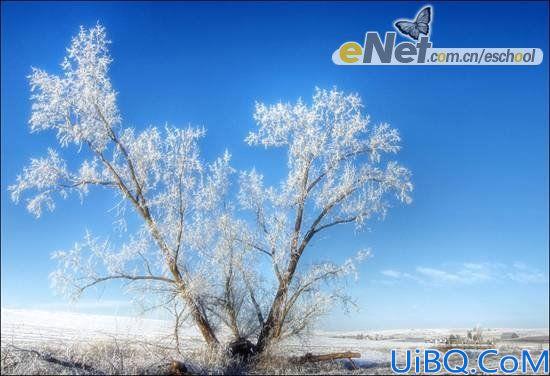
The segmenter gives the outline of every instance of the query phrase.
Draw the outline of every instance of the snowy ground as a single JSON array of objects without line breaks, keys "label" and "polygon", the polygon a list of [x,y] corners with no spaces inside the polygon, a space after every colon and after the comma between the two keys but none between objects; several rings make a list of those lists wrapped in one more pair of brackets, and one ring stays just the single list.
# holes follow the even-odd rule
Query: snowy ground
[{"label": "snowy ground", "polygon": [[[168,321],[133,317],[97,315],[68,312],[58,312],[34,310],[3,309],[1,311],[1,342],[31,343],[39,341],[48,341],[54,343],[64,343],[69,341],[80,342],[89,342],[116,337],[122,339],[129,339],[154,340],[161,339],[169,335],[172,330]],[[195,336],[198,334],[190,330],[189,336]]]},{"label": "snowy ground", "polygon": [[[10,344],[30,348],[38,344],[65,346],[76,343],[85,343],[89,344],[104,340],[114,340],[145,343],[163,343],[170,346],[172,327],[169,321],[138,318],[95,315],[76,313],[26,310],[1,309],[1,341],[3,347]],[[405,330],[393,330],[342,332],[317,332],[307,337],[286,342],[283,347],[285,355],[301,355],[305,352],[320,353],[339,351],[353,351],[361,353],[361,358],[357,363],[362,367],[370,369],[387,369],[390,358],[390,349],[435,348],[450,334],[466,335],[466,329],[407,329]],[[543,349],[548,347],[548,329],[528,329],[501,328],[484,330],[484,337],[493,340],[498,347]],[[200,349],[201,342],[197,332],[190,328],[183,331],[182,340],[186,347]],[[502,333],[517,333],[518,337],[511,341],[501,339]]]}]

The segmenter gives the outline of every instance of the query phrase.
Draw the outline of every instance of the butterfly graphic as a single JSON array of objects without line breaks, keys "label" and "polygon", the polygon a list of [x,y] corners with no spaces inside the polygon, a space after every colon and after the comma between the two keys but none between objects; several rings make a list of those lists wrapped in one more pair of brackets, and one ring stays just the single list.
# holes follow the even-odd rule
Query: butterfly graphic
[{"label": "butterfly graphic", "polygon": [[414,21],[410,20],[400,20],[394,23],[395,27],[404,35],[418,41],[420,34],[428,35],[429,31],[429,25],[431,21],[431,7],[427,6],[418,12]]}]

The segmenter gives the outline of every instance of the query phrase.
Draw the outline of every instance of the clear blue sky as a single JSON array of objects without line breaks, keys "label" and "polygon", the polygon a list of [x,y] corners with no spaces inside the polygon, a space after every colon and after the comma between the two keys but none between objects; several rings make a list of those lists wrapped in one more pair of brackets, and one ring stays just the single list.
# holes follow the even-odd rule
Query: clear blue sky
[{"label": "clear blue sky", "polygon": [[[64,302],[49,289],[48,275],[56,266],[49,258],[51,251],[69,248],[88,228],[99,234],[109,234],[112,220],[106,212],[112,203],[100,191],[82,204],[76,199],[60,202],[56,211],[36,220],[21,207],[11,203],[6,189],[30,157],[42,155],[55,138],[50,134],[29,135],[27,122],[30,114],[29,87],[26,78],[32,65],[56,73],[67,46],[80,25],[91,26],[99,21],[106,26],[112,43],[112,77],[125,123],[141,129],[151,124],[204,125],[209,132],[201,148],[208,159],[228,148],[234,156],[234,165],[242,170],[255,166],[273,179],[281,176],[285,162],[276,154],[245,146],[242,139],[253,126],[252,114],[254,101],[293,101],[301,96],[308,100],[316,86],[360,92],[373,121],[387,121],[400,130],[405,146],[398,159],[412,170],[415,187],[413,205],[395,208],[383,222],[371,222],[369,231],[355,235],[352,228],[339,229],[317,246],[322,256],[342,260],[359,248],[372,247],[375,256],[360,268],[360,279],[351,288],[361,310],[345,318],[337,309],[326,322],[333,329],[371,328],[491,326],[548,327],[549,164],[548,83],[548,3],[433,3],[435,12],[431,39],[435,47],[539,47],[546,55],[541,66],[345,67],[333,65],[330,54],[345,40],[361,40],[366,31],[390,31],[393,19],[413,17],[422,3],[172,3],[2,3],[2,59],[1,282],[2,307],[66,309]],[[100,304],[95,293],[85,297],[80,308],[111,313],[127,309],[116,288],[107,288]]]}]

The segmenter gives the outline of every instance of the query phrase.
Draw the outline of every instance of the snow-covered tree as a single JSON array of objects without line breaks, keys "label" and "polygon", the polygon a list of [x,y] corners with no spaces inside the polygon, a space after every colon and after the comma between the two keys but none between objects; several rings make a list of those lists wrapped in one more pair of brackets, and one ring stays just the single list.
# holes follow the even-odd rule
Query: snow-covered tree
[{"label": "snow-covered tree", "polygon": [[60,147],[71,149],[71,162],[80,159],[80,167],[72,171],[57,150],[49,149],[45,157],[33,159],[18,177],[16,184],[9,187],[13,201],[17,202],[25,195],[28,210],[38,218],[44,209],[54,210],[56,198],[75,194],[84,198],[93,187],[101,187],[112,192],[117,224],[125,230],[127,215],[138,215],[142,225],[121,245],[88,234],[70,250],[56,252],[53,257],[59,262],[59,269],[52,274],[53,285],[73,297],[101,282],[113,280],[128,280],[130,288],[138,288],[148,293],[159,292],[164,300],[178,299],[182,301],[207,342],[213,344],[218,342],[214,326],[208,314],[211,293],[214,288],[213,251],[229,221],[222,219],[228,216],[225,198],[232,169],[229,164],[230,157],[227,152],[209,165],[200,160],[198,142],[205,132],[201,128],[151,127],[141,132],[123,126],[108,72],[111,61],[105,29],[98,25],[88,30],[82,28],[67,50],[67,55],[62,64],[63,73],[59,77],[34,68],[30,77],[32,93],[32,113],[30,124],[32,132],[54,130]]},{"label": "snow-covered tree", "polygon": [[[265,187],[262,175],[254,169],[239,173],[239,192],[232,200],[230,186],[234,172],[227,152],[209,164],[200,158],[198,142],[206,134],[202,128],[151,127],[139,132],[123,125],[108,72],[111,61],[105,29],[99,24],[91,29],[81,29],[68,48],[61,75],[53,75],[34,68],[30,77],[32,96],[31,132],[51,130],[57,134],[58,149],[50,148],[45,157],[33,159],[9,189],[15,202],[25,200],[29,212],[39,217],[45,209],[54,211],[56,199],[76,195],[83,199],[96,187],[113,200],[116,227],[123,236],[102,239],[89,233],[69,250],[54,252],[59,268],[51,274],[54,287],[72,297],[77,297],[84,291],[101,283],[114,280],[125,281],[128,290],[149,301],[170,309],[176,319],[176,331],[183,318],[190,318],[209,345],[219,345],[220,328],[227,327],[234,339],[256,339],[255,349],[260,352],[284,337],[301,333],[339,300],[349,301],[342,282],[356,273],[356,263],[369,256],[369,250],[363,250],[340,265],[328,260],[305,265],[301,258],[321,234],[339,225],[353,224],[358,231],[371,218],[385,215],[393,200],[409,203],[412,187],[408,170],[389,158],[400,150],[398,132],[385,124],[370,126],[358,95],[332,90],[316,90],[311,103],[257,105],[254,116],[259,128],[245,139],[248,144],[287,149],[287,172],[279,186]],[[141,222],[127,221],[129,217],[137,217]],[[72,155],[67,163],[62,152]],[[77,161],[80,167],[71,168]]]},{"label": "snow-covered tree", "polygon": [[360,230],[372,216],[384,216],[390,204],[391,197],[409,204],[412,187],[408,170],[385,156],[399,152],[399,133],[386,123],[371,127],[358,95],[335,90],[316,90],[310,105],[300,100],[295,104],[278,103],[270,106],[258,102],[254,116],[259,128],[246,138],[247,144],[286,149],[288,174],[278,187],[264,187],[262,175],[254,170],[241,174],[240,203],[255,214],[257,229],[251,245],[270,258],[276,279],[272,297],[258,336],[257,351],[262,351],[270,344],[284,337],[285,333],[295,334],[307,326],[311,318],[323,313],[340,294],[330,294],[323,290],[321,284],[331,280],[337,280],[354,272],[354,261],[368,257],[368,251],[360,251],[355,260],[350,259],[340,266],[330,262],[316,264],[309,268],[299,268],[301,257],[318,235],[338,225],[353,224]]}]

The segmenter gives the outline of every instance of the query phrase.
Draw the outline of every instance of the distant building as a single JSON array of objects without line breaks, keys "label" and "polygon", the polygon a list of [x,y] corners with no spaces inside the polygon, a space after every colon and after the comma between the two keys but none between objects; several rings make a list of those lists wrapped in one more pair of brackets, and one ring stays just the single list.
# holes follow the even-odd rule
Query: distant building
[{"label": "distant building", "polygon": [[519,335],[517,333],[513,332],[504,332],[506,333],[502,333],[501,338],[503,340],[508,340],[515,339],[519,338]]}]

